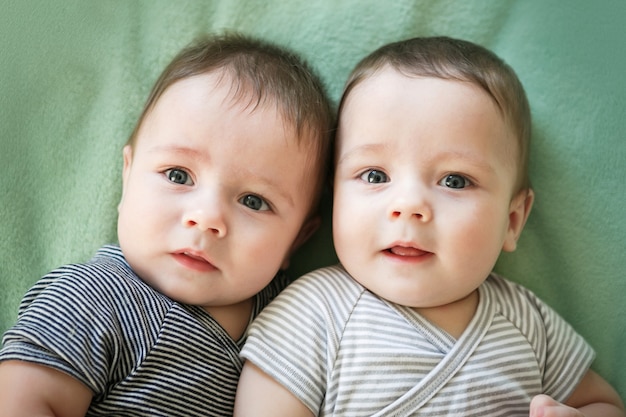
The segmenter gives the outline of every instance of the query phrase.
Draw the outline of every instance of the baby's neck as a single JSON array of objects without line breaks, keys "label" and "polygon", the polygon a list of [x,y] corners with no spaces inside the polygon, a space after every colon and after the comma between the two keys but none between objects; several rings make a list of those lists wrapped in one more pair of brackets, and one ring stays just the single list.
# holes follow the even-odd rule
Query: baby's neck
[{"label": "baby's neck", "polygon": [[452,303],[441,306],[426,308],[414,308],[417,312],[429,321],[442,329],[456,339],[460,337],[467,327],[475,314],[478,305],[479,297],[478,290],[474,290],[471,294],[464,298],[456,301]]},{"label": "baby's neck", "polygon": [[207,311],[222,327],[234,341],[238,341],[242,337],[248,326],[252,312],[254,301],[253,297],[239,303],[225,306],[216,306],[204,307],[205,311]]}]

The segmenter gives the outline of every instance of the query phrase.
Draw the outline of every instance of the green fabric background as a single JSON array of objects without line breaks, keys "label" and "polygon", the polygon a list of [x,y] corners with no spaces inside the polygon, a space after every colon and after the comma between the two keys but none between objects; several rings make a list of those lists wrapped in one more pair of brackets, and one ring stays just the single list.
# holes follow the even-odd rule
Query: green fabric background
[{"label": "green fabric background", "polygon": [[[536,291],[590,341],[599,354],[594,367],[626,397],[626,257],[624,253],[626,233],[624,182],[626,178],[626,3],[622,0],[591,2],[584,0],[495,0],[491,1],[377,0],[215,0],[211,1],[127,0],[0,0],[0,333],[14,322],[20,297],[42,274],[64,263],[87,260],[102,243],[115,242],[116,205],[120,196],[121,148],[156,77],[176,51],[200,33],[233,28],[288,45],[302,53],[319,71],[336,101],[349,70],[366,53],[387,42],[417,35],[444,34],[471,40],[493,49],[516,69],[527,90],[534,115],[534,138],[531,169],[537,200],[517,252],[501,257],[496,270]],[[327,204],[324,229],[294,258],[294,274],[334,262]]]}]

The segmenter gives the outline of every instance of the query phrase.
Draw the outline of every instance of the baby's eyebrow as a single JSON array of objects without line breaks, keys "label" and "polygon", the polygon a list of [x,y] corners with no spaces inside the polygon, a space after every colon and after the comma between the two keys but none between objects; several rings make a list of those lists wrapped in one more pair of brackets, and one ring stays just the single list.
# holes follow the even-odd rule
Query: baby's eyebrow
[{"label": "baby's eyebrow", "polygon": [[460,160],[467,164],[471,165],[481,170],[491,172],[491,173],[495,172],[494,167],[478,155],[471,152],[465,152],[454,150],[448,150],[432,157],[434,158],[432,159],[444,161],[455,160]]},{"label": "baby's eyebrow", "polygon": [[151,153],[172,153],[186,156],[197,160],[206,161],[210,160],[210,156],[193,148],[177,145],[162,145],[158,146],[155,146],[147,150]]},{"label": "baby's eyebrow", "polygon": [[379,154],[385,151],[389,147],[383,143],[372,143],[370,144],[364,144],[353,148],[346,152],[337,160],[337,164],[339,164],[357,156],[370,155],[374,154],[375,155]]}]

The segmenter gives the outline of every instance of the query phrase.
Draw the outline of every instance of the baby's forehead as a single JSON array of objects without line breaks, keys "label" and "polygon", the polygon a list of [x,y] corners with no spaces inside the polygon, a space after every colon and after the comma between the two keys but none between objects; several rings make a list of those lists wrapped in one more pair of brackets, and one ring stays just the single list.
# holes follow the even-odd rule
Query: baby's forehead
[{"label": "baby's forehead", "polygon": [[282,99],[276,94],[268,91],[256,85],[250,80],[233,75],[227,68],[218,68],[179,79],[167,86],[156,100],[148,113],[152,113],[155,107],[162,105],[164,101],[168,101],[174,90],[180,90],[184,84],[193,84],[193,88],[202,90],[204,94],[220,97],[222,105],[228,108],[251,114],[260,111],[268,110],[273,111],[285,120],[287,128],[291,128],[294,123],[286,118]]},{"label": "baby's forehead", "polygon": [[[359,100],[367,99],[371,92],[382,91],[392,91],[393,86],[402,93],[410,91],[419,97],[422,90],[428,88],[428,84],[436,83],[446,85],[446,90],[456,94],[458,90],[464,90],[465,94],[472,95],[488,99],[479,101],[487,106],[495,108],[502,122],[514,130],[514,125],[492,93],[477,81],[472,79],[459,78],[445,76],[414,73],[388,65],[386,65],[367,76],[353,86],[344,98],[344,107],[352,100],[354,95],[359,96]],[[395,99],[390,93],[386,96],[391,100]],[[416,80],[427,81],[427,83],[415,83]]]},{"label": "baby's forehead", "polygon": [[[514,127],[504,113],[492,95],[476,82],[429,75],[424,76],[407,73],[387,65],[355,84],[344,99],[339,117],[339,132],[337,144],[341,142],[346,129],[358,129],[364,123],[373,123],[374,128],[397,129],[417,129],[416,132],[425,129],[431,129],[450,124],[459,125],[461,133],[463,123],[471,123],[481,118],[485,126],[491,126],[501,132],[498,136],[512,162],[516,161],[518,142]],[[382,114],[387,111],[387,120],[369,121],[375,113]]]},{"label": "baby's forehead", "polygon": [[[421,75],[409,74],[388,66],[373,73],[357,82],[347,91],[342,103],[341,112],[355,103],[361,104],[370,102],[372,106],[382,107],[391,103],[416,105],[416,112],[425,103],[429,106],[438,106],[454,97],[465,98],[471,96],[470,100],[461,99],[463,103],[467,102],[474,106],[479,105],[489,110],[495,109],[504,122],[504,116],[496,100],[479,84],[470,80],[462,80],[429,75]],[[453,104],[458,104],[459,100],[453,100]],[[445,109],[441,109],[441,114],[445,115]]]}]

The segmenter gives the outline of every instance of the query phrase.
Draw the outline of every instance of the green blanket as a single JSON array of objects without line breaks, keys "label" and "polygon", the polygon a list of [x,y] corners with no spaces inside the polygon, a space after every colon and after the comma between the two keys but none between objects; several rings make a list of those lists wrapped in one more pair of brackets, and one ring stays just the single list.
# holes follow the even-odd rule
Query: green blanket
[{"label": "green blanket", "polygon": [[[44,273],[61,264],[87,260],[101,244],[116,241],[116,206],[120,196],[122,159],[121,150],[153,82],[173,53],[201,33],[232,28],[285,44],[301,52],[321,74],[336,101],[349,70],[365,54],[384,43],[413,36],[443,34],[472,40],[494,50],[515,68],[527,90],[534,115],[531,173],[538,198],[517,252],[503,256],[496,267],[500,273],[533,289],[590,341],[598,355],[594,367],[626,397],[626,255],[626,193],[621,185],[626,179],[626,1],[589,2],[585,0],[463,0],[264,0],[158,1],[0,0],[0,165],[3,174],[0,183],[0,333],[13,323],[22,294]],[[291,268],[294,274],[335,262],[329,231],[329,210],[325,208],[325,227],[297,255]]]}]

